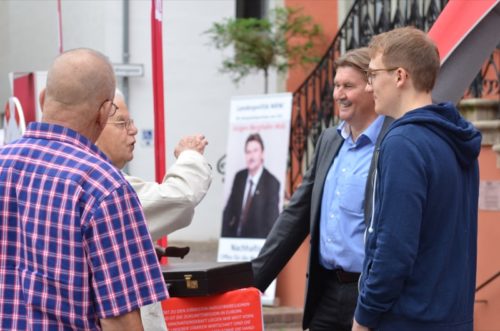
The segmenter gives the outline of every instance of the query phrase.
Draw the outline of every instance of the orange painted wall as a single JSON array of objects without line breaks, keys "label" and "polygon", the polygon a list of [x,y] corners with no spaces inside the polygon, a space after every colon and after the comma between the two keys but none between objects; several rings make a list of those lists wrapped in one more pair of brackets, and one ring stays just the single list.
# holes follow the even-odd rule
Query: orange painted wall
[{"label": "orange painted wall", "polygon": [[[279,304],[282,306],[303,307],[304,301],[308,254],[308,238],[302,245],[291,260],[283,270],[278,278],[277,289],[276,295],[279,299]],[[320,48],[320,54],[324,53],[333,39],[337,32],[338,26],[338,9],[337,0],[285,0],[285,6],[303,8],[303,13],[312,17],[316,23],[321,25],[325,40],[324,44]],[[290,69],[286,86],[288,91],[292,92],[299,87],[312,69],[305,70],[299,67]]]},{"label": "orange painted wall", "polygon": [[[319,24],[322,28],[324,40],[318,49],[320,56],[322,56],[332,41],[336,34],[338,29],[338,0],[285,0],[285,5],[289,7],[302,8],[304,14],[313,17],[315,23]],[[306,68],[299,67],[293,68],[289,71],[286,87],[288,91],[292,92],[298,88],[304,81],[307,76],[312,70],[314,66]]]},{"label": "orange painted wall", "polygon": [[[481,284],[498,272],[500,271],[500,211],[485,211],[479,210],[478,248],[477,285]],[[497,279],[476,293],[475,316],[474,331],[496,331],[500,330],[500,278]],[[500,168],[496,168],[496,162],[497,154],[491,148],[491,146],[486,146],[482,148],[479,160],[480,164],[480,176],[482,181],[500,181]]]},{"label": "orange painted wall", "polygon": [[[477,285],[481,284],[500,270],[500,212],[485,211],[479,210],[479,219],[477,279]],[[308,254],[308,245],[309,239],[306,239],[294,256],[280,274],[277,286],[277,295],[281,306],[303,307],[305,290]],[[500,277],[476,294],[474,331],[500,331]],[[322,26],[326,42],[320,47],[321,51],[325,50],[336,35],[338,28],[338,0],[285,0],[285,6],[302,7],[304,13],[313,17],[316,23]],[[491,146],[484,146],[479,157],[481,180],[500,181],[500,168],[496,168],[496,153],[492,151]],[[299,87],[312,69],[305,70],[299,66],[290,70],[286,84],[287,91],[293,92]]]}]

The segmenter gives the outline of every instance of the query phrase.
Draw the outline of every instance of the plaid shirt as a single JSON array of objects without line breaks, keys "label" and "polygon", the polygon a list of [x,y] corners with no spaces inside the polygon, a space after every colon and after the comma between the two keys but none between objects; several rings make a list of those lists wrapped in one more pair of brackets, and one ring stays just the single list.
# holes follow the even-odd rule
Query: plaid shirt
[{"label": "plaid shirt", "polygon": [[0,148],[0,330],[100,330],[99,319],[120,315],[168,297],[158,262],[137,196],[118,170],[113,167],[95,145],[76,132],[60,126],[43,123],[31,123],[22,139]]}]

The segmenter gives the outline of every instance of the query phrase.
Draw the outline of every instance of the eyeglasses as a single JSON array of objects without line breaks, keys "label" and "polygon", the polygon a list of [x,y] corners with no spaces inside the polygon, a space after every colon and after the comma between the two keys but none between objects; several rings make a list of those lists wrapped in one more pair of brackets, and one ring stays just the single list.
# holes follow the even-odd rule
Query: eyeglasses
[{"label": "eyeglasses", "polygon": [[119,107],[110,100],[108,99],[107,99],[100,105],[99,110],[100,110],[103,105],[107,102],[111,102],[111,108],[108,114],[109,118],[110,117],[114,116],[119,108]]},{"label": "eyeglasses", "polygon": [[108,115],[110,117],[114,116],[119,108],[116,104],[112,102],[111,105],[111,109]]},{"label": "eyeglasses", "polygon": [[376,76],[375,73],[375,72],[386,71],[388,72],[397,70],[400,67],[395,67],[393,68],[386,68],[374,69],[370,69],[370,68],[366,70],[367,83],[370,85],[372,85],[374,77]]},{"label": "eyeglasses", "polygon": [[120,128],[129,131],[131,130],[134,125],[135,127],[133,119],[127,119],[129,120],[113,121],[108,121],[107,124],[111,124],[115,125]]}]

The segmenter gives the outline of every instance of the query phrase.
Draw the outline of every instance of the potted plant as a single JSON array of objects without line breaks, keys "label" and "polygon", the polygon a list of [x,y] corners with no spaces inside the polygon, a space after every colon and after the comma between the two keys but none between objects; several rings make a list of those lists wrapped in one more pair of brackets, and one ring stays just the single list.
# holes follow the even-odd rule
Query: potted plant
[{"label": "potted plant", "polygon": [[281,73],[293,66],[318,62],[319,58],[314,50],[316,45],[321,39],[322,34],[320,25],[314,23],[311,17],[303,14],[300,9],[288,7],[279,7],[270,11],[269,16],[261,19],[251,18],[226,19],[222,22],[215,22],[206,33],[210,35],[211,42],[216,48],[222,50],[232,46],[234,51],[231,56],[224,58],[220,72],[231,74],[233,82],[237,83],[249,74],[261,71],[264,75],[264,91],[268,94],[268,78],[270,69],[274,69]]}]

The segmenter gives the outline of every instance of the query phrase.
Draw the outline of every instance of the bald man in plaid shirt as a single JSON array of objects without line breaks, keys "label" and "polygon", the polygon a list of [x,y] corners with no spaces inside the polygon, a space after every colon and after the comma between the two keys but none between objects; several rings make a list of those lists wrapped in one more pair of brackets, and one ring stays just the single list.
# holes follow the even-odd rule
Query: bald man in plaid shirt
[{"label": "bald man in plaid shirt", "polygon": [[88,49],[79,49],[64,53],[57,58],[48,73],[46,90],[40,96],[43,112],[41,123],[30,123],[22,138],[0,149],[0,330],[142,330],[139,307],[168,298],[166,289],[140,204],[134,191],[121,174],[107,159],[94,144],[107,122],[117,109],[113,102],[115,82],[112,66],[102,54]]}]

